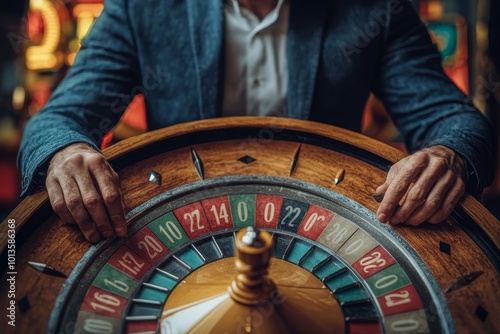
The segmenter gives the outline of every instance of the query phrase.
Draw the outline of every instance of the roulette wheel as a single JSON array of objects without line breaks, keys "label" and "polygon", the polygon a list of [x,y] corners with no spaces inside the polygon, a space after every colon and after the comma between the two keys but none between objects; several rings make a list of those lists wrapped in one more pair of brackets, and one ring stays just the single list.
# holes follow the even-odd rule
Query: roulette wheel
[{"label": "roulette wheel", "polygon": [[1,225],[2,271],[0,300],[4,314],[0,327],[2,333],[156,333],[312,333],[499,333],[500,327],[493,317],[500,314],[500,239],[499,222],[471,196],[464,196],[448,220],[438,225],[423,224],[418,228],[380,224],[374,214],[378,204],[372,194],[383,181],[391,164],[402,158],[402,153],[383,144],[347,130],[313,122],[279,118],[233,117],[192,122],[146,133],[111,146],[103,152],[120,176],[128,225],[128,236],[88,244],[76,228],[61,223],[51,210],[45,191],[32,195],[22,202]]}]

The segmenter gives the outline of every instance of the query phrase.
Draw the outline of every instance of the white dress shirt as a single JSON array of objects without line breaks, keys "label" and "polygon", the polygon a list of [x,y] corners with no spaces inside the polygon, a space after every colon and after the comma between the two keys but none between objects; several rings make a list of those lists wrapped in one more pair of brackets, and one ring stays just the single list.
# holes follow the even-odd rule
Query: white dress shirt
[{"label": "white dress shirt", "polygon": [[265,17],[261,20],[253,13],[244,7],[240,7],[237,0],[228,0],[225,9],[225,80],[223,108],[223,116],[286,116],[286,108],[288,84],[288,74],[286,50],[286,38],[288,29],[289,7],[288,3],[283,0],[279,0],[276,7]]}]

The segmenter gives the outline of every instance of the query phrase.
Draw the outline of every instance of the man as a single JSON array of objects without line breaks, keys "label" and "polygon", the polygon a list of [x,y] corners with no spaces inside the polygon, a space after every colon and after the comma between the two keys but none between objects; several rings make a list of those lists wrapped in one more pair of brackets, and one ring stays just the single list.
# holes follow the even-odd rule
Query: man
[{"label": "man", "polygon": [[[67,78],[57,89],[43,111],[33,118],[26,127],[18,161],[23,175],[23,196],[45,183],[53,209],[64,222],[78,224],[88,241],[95,242],[102,237],[125,236],[126,228],[118,177],[99,152],[97,146],[103,135],[117,122],[127,103],[136,92],[144,92],[149,129],[155,129],[177,123],[212,117],[236,115],[277,115],[319,121],[359,131],[363,107],[371,90],[381,99],[405,138],[408,150],[417,152],[393,165],[386,180],[376,191],[386,194],[376,214],[382,223],[418,225],[423,222],[438,223],[447,217],[467,187],[472,194],[479,195],[492,176],[491,128],[482,116],[442,72],[439,55],[411,3],[406,0],[289,0],[203,0],[167,1],[107,0],[104,10],[87,37]],[[407,198],[400,208],[397,204],[408,191]]]}]

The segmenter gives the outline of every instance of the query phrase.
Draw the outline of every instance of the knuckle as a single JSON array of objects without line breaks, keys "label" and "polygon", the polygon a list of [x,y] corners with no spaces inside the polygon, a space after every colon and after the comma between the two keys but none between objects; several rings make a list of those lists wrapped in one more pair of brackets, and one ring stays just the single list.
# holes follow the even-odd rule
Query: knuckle
[{"label": "knuckle", "polygon": [[97,153],[92,152],[94,153],[89,153],[86,159],[87,163],[92,166],[99,166],[105,163],[105,158],[100,154],[96,152]]},{"label": "knuckle", "polygon": [[439,163],[435,165],[435,170],[440,173],[443,174],[445,174],[445,176],[449,176],[448,175],[451,171],[448,166],[444,160],[445,159],[440,158],[440,159]]},{"label": "knuckle", "polygon": [[406,201],[409,201],[410,203],[419,205],[424,201],[425,197],[424,191],[420,189],[414,189],[414,191],[411,191],[408,195],[406,199]]},{"label": "knuckle", "polygon": [[428,156],[427,153],[426,153],[422,151],[417,151],[412,155],[410,160],[414,161],[417,160],[426,160]]},{"label": "knuckle", "polygon": [[99,196],[96,194],[90,194],[86,196],[85,197],[83,200],[84,203],[87,208],[95,208],[99,205],[101,200]]},{"label": "knuckle", "polygon": [[437,166],[441,168],[448,168],[448,164],[447,160],[443,157],[435,157],[434,159]]},{"label": "knuckle", "polygon": [[81,201],[80,197],[76,196],[72,195],[74,196],[69,196],[66,201],[66,205],[70,210],[74,210],[80,207]]},{"label": "knuckle", "polygon": [[416,168],[421,166],[424,164],[428,163],[429,159],[429,157],[427,153],[421,151],[417,151],[419,152],[414,153],[408,161],[409,166],[413,168]]},{"label": "knuckle", "polygon": [[56,200],[52,202],[52,207],[55,212],[59,214],[62,213],[64,213],[66,210],[66,203],[62,200]]},{"label": "knuckle", "polygon": [[392,184],[394,191],[399,192],[403,192],[406,188],[406,187],[405,183],[400,180],[394,180]]},{"label": "knuckle", "polygon": [[65,159],[61,161],[59,168],[65,169],[72,170],[75,168],[83,165],[83,159],[82,155],[78,154],[76,154],[65,158]]},{"label": "knuckle", "polygon": [[426,204],[427,208],[431,210],[431,211],[435,211],[440,207],[440,203],[439,199],[435,198],[431,198],[426,201]]},{"label": "knuckle", "polygon": [[118,191],[109,191],[104,194],[103,196],[104,202],[108,204],[110,204],[116,202],[120,197],[120,195]]}]

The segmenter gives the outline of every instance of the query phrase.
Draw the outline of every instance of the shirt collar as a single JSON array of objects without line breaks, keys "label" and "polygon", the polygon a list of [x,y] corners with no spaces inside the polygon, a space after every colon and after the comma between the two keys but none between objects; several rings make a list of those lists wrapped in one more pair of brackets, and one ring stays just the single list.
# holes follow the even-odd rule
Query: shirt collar
[{"label": "shirt collar", "polygon": [[[278,1],[275,8],[264,18],[265,20],[268,16],[271,21],[275,21],[281,10],[282,4],[286,2],[289,0],[278,0]],[[241,7],[238,0],[226,0],[225,2],[227,6],[229,6],[231,10],[233,10],[237,15],[241,16],[242,14],[242,8],[244,7]]]}]

